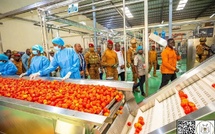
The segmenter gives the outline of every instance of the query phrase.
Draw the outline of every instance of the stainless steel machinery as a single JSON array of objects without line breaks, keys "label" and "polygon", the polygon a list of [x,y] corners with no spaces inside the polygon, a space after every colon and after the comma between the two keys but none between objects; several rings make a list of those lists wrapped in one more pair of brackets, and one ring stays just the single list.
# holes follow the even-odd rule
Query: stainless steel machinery
[{"label": "stainless steel machinery", "polygon": [[[215,55],[209,59],[195,68],[192,69],[174,81],[170,84],[161,89],[160,91],[153,95],[149,97],[139,104],[140,108],[138,111],[136,116],[127,120],[133,122],[132,127],[126,130],[127,126],[123,129],[127,131],[122,133],[126,133],[133,134],[134,132],[134,124],[139,116],[143,116],[145,119],[145,124],[141,133],[159,134],[168,133],[176,133],[176,128],[177,120],[195,120],[199,119],[206,120],[215,120],[215,88],[211,85],[215,83]],[[183,90],[188,96],[188,99],[196,104],[198,110],[186,115],[180,105],[180,99],[178,93],[179,90]]]},{"label": "stainless steel machinery", "polygon": [[[112,101],[109,105],[111,112],[109,117],[81,112],[45,105],[4,97],[0,97],[0,133],[7,134],[35,134],[55,134],[89,134],[93,133],[98,134],[134,134],[134,124],[140,115],[145,119],[145,124],[142,129],[141,133],[161,134],[166,133],[175,133],[177,120],[186,120],[209,119],[215,120],[215,89],[211,86],[215,81],[215,57],[211,57],[211,58],[187,72],[177,79],[153,95],[147,98],[142,102],[138,106],[131,91],[133,83],[131,82],[104,81],[86,80],[69,80],[66,82],[70,82],[82,84],[96,84],[111,86],[115,87],[119,90],[123,90],[124,95],[124,99],[119,102]],[[180,100],[178,94],[178,90],[183,90],[188,96],[189,100],[195,103],[198,109],[198,110],[187,115],[185,115],[180,105]],[[124,106],[123,113],[118,115],[116,112],[122,104]],[[127,122],[132,122],[131,127],[127,126]],[[46,80],[54,80],[50,78],[43,78]]]},{"label": "stainless steel machinery", "polygon": [[[132,111],[135,111],[131,109],[137,109],[138,105],[135,102],[134,97],[131,92],[133,82],[102,81],[90,80],[67,80],[67,82],[77,83],[82,84],[86,84],[103,85],[115,87],[119,90],[121,90],[125,93],[123,101],[117,102],[114,98],[107,106],[111,112],[108,117],[104,116],[101,114],[99,115],[81,112],[62,108],[46,105],[10,98],[4,97],[0,97],[0,134],[30,134],[28,133],[35,134],[79,134],[104,133],[106,133],[111,123],[116,119],[117,115],[122,116],[117,114],[119,107],[124,105],[128,101],[133,101],[132,105],[126,104]],[[46,80],[58,80],[55,78],[39,78]]]}]

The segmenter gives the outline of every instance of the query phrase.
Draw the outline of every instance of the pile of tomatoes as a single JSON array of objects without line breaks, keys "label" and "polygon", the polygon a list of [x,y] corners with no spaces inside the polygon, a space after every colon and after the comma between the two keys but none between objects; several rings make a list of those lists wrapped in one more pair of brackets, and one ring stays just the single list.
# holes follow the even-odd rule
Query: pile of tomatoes
[{"label": "pile of tomatoes", "polygon": [[135,130],[135,134],[139,134],[142,130],[143,125],[145,124],[144,119],[142,116],[139,116],[138,120],[139,121],[134,124]]},{"label": "pile of tomatoes", "polygon": [[101,113],[106,106],[115,98],[118,101],[122,100],[123,96],[122,92],[116,90],[116,88],[109,87],[105,86],[95,85],[85,85],[70,83],[66,83],[62,81],[50,81],[36,80],[32,81],[24,79],[1,78],[0,79],[0,96],[3,96],[17,99],[24,100],[37,103],[49,105],[58,107],[90,113],[97,114]]},{"label": "pile of tomatoes", "polygon": [[197,110],[197,109],[196,105],[192,102],[188,100],[188,98],[187,94],[185,94],[181,89],[178,93],[181,100],[181,106],[184,110],[184,113],[187,114],[191,113],[192,112]]}]

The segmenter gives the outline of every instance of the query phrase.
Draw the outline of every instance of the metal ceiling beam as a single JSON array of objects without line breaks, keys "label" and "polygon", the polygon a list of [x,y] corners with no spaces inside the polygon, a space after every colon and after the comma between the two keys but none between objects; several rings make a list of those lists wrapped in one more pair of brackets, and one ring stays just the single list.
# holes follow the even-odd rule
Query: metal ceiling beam
[{"label": "metal ceiling beam", "polygon": [[[119,14],[122,18],[123,20],[123,15],[115,6],[114,8]],[[128,26],[131,27],[132,26],[127,19],[126,17],[125,20],[126,24],[130,25]],[[112,0],[110,2],[113,6],[114,4],[112,1]]]},{"label": "metal ceiling beam", "polygon": [[[204,23],[209,22],[215,22],[215,20],[192,20],[188,21],[178,22],[173,22],[173,26],[179,25],[190,24]],[[158,24],[156,25],[150,25],[149,28],[163,27],[167,27],[169,25],[167,24]],[[143,29],[146,27],[142,26],[137,26],[139,27],[128,28],[125,30],[136,30]],[[119,30],[117,31],[121,31],[123,30]]]},{"label": "metal ceiling beam", "polygon": [[[158,11],[158,8],[162,8],[159,4],[155,4],[153,5],[158,5],[160,6],[158,6],[151,8],[149,6],[149,13],[153,13]],[[143,12],[145,11],[141,8],[143,7],[140,7],[136,8],[130,8],[130,9],[133,15],[134,12],[139,13],[139,12]],[[201,10],[198,8],[199,6],[200,3],[202,5],[200,6],[208,5],[203,1],[202,3],[200,0],[199,4],[198,4],[193,5],[191,9],[194,10],[192,9],[197,10]],[[115,12],[109,12],[107,13],[105,10],[105,12],[103,11],[98,11],[97,14],[97,16],[101,16],[101,15],[105,14],[109,15],[107,14],[110,13],[111,15],[113,15],[111,14]],[[163,9],[167,9],[162,12],[168,13],[168,9],[169,7],[170,6],[167,5],[163,6],[163,7]],[[84,14],[89,17],[92,15],[89,13]],[[184,12],[188,10],[184,9],[185,10],[179,12]],[[174,13],[177,12],[179,11],[174,11]]]},{"label": "metal ceiling beam", "polygon": [[160,14],[160,22],[164,21],[163,20],[163,14],[164,4],[164,0],[162,0],[162,4]]},{"label": "metal ceiling beam", "polygon": [[[117,7],[122,7],[122,4],[117,4],[113,6],[113,5],[103,7],[95,9],[96,10],[92,10],[80,12],[67,15],[57,18],[56,19],[69,18],[67,17],[76,16],[82,14],[90,13],[96,11],[94,12],[98,11],[112,8]],[[136,0],[134,1],[130,1],[125,4],[128,5],[139,3],[145,1],[143,0]],[[50,19],[52,20],[48,20],[50,21],[54,21],[55,19]]]},{"label": "metal ceiling beam", "polygon": [[67,1],[63,0],[65,1],[55,4],[54,4],[50,6],[45,7],[40,10],[45,11],[46,11],[58,8],[65,6],[67,6],[71,4],[81,2],[86,0],[65,0]]},{"label": "metal ceiling beam", "polygon": [[203,13],[214,5],[215,5],[215,0],[212,0],[208,5],[208,6],[203,9],[195,18],[196,19],[202,15]]},{"label": "metal ceiling beam", "polygon": [[[84,10],[81,10],[81,8],[83,8],[89,6],[100,4],[106,2],[111,1],[109,0],[102,0],[104,1],[100,1],[88,4],[82,5],[78,7],[80,10],[79,9],[80,12]],[[56,14],[55,15],[67,12],[67,10],[63,10],[65,11],[55,12],[57,13],[51,13],[50,15]]]},{"label": "metal ceiling beam", "polygon": [[52,4],[64,1],[65,0],[43,0],[43,1],[32,4],[18,9],[11,11],[5,13],[0,15],[0,19],[2,19],[6,17],[9,17],[19,14],[30,11],[36,9],[40,7],[42,7]]},{"label": "metal ceiling beam", "polygon": [[74,21],[72,21],[68,19],[55,19],[56,18],[58,18],[58,16],[54,15],[50,16],[48,16],[49,18],[47,19],[53,19],[54,17],[54,20],[54,21],[59,22],[64,24],[68,24],[68,25],[77,27],[78,28],[87,29],[85,30],[100,32],[100,30],[99,29],[95,29],[92,27],[86,26],[82,24],[78,23]]}]

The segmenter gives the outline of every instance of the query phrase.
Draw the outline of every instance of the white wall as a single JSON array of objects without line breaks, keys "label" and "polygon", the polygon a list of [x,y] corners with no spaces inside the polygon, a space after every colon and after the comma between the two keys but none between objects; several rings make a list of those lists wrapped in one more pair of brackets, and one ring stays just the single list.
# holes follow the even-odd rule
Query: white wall
[{"label": "white wall", "polygon": [[[27,49],[25,48],[30,48],[34,45],[37,44],[41,44],[42,46],[42,39],[41,28],[38,26],[33,25],[33,23],[20,20],[12,19],[6,19],[3,21],[3,25],[0,25],[0,31],[2,40],[3,50],[4,51],[6,51],[8,49],[20,51],[24,51]],[[82,46],[83,48],[83,38],[80,36],[76,36],[74,37],[70,37],[62,38],[65,40],[65,44],[69,44],[73,45],[76,43],[80,43]],[[61,36],[74,36],[74,34],[68,34],[70,33],[60,31],[59,34]],[[52,46],[51,39],[52,41],[51,33],[49,33],[48,36],[49,40],[48,42],[50,47]],[[53,30],[53,36],[56,37],[56,30]],[[86,40],[85,42],[85,46],[87,46],[86,43],[90,42],[90,40]]]}]

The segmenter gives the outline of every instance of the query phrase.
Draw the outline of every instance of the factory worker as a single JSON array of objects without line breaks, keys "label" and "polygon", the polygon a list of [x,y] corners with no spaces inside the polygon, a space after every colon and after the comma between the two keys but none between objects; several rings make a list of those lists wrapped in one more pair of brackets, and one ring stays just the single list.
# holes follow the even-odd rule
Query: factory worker
[{"label": "factory worker", "polygon": [[[38,45],[34,45],[32,48],[32,54],[34,55],[32,59],[31,60],[30,68],[24,73],[23,73],[19,76],[22,77],[26,75],[30,75],[37,72],[42,70],[46,68],[50,65],[50,62],[47,57],[40,55],[44,52],[42,46]],[[44,76],[48,76],[47,74],[45,75],[41,75]]]},{"label": "factory worker", "polygon": [[56,52],[52,61],[49,67],[42,71],[40,71],[36,73],[31,75],[30,78],[30,79],[34,79],[39,76],[41,75],[48,74],[53,71],[58,67],[60,67],[60,76],[65,80],[69,78],[75,79],[79,79],[81,78],[79,69],[80,63],[79,58],[74,49],[70,48],[65,48],[64,46],[64,42],[62,38],[58,37],[57,37],[53,39],[52,42],[54,46],[54,49],[58,52]]},{"label": "factory worker", "polygon": [[0,75],[15,75],[17,71],[17,69],[15,65],[9,60],[8,56],[7,56],[4,54],[0,54]]}]

